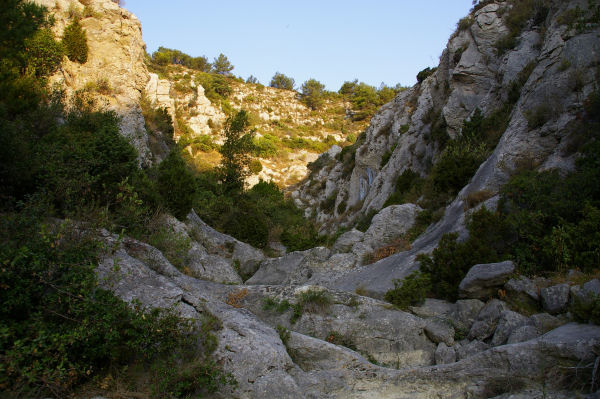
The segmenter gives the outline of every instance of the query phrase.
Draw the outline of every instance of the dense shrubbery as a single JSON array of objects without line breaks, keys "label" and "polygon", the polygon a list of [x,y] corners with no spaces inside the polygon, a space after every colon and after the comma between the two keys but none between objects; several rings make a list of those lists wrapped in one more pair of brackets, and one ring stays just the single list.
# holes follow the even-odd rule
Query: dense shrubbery
[{"label": "dense shrubbery", "polygon": [[478,263],[496,262],[505,259],[512,259],[520,272],[526,274],[538,274],[562,272],[575,268],[590,272],[600,265],[600,190],[595,182],[600,178],[600,144],[598,134],[600,107],[594,92],[586,101],[586,113],[583,123],[577,127],[577,135],[582,136],[588,144],[580,146],[583,155],[576,163],[576,171],[563,178],[555,171],[538,172],[526,169],[516,173],[502,189],[499,210],[493,213],[484,209],[477,211],[468,223],[469,239],[458,243],[456,234],[445,234],[431,256],[420,254],[421,272],[431,278],[432,291],[435,296],[452,300],[456,299],[458,285],[470,267]]},{"label": "dense shrubbery", "polygon": [[414,306],[422,304],[431,287],[429,275],[424,273],[413,272],[403,280],[394,280],[394,289],[388,290],[384,297],[385,300],[395,305],[401,309],[406,309],[410,306]]},{"label": "dense shrubbery", "polygon": [[430,76],[434,73],[436,72],[437,68],[433,68],[427,67],[419,72],[416,77],[418,83],[421,83]]},{"label": "dense shrubbery", "polygon": [[396,94],[402,89],[398,86],[394,87],[389,87],[382,83],[378,89],[363,82],[359,82],[357,80],[344,82],[338,92],[340,94],[348,99],[352,103],[352,107],[355,112],[353,116],[353,120],[361,120],[374,113],[377,108],[393,99]]},{"label": "dense shrubbery", "polygon": [[221,75],[205,73],[199,73],[195,75],[195,82],[199,84],[204,88],[206,97],[214,104],[218,104],[227,99],[231,94],[233,90],[231,87],[227,78]]},{"label": "dense shrubbery", "polygon": [[502,54],[507,51],[514,48],[518,42],[518,38],[528,21],[532,21],[534,26],[542,24],[545,20],[549,10],[542,0],[520,0],[512,3],[512,6],[509,10],[506,18],[506,22],[509,32],[503,37],[498,40],[495,44],[498,53]]},{"label": "dense shrubbery", "polygon": [[151,57],[152,64],[159,66],[165,66],[172,64],[182,65],[202,72],[210,72],[212,66],[210,62],[208,62],[207,58],[203,56],[197,57],[193,57],[178,50],[163,47],[159,47],[158,50],[153,53]]},{"label": "dense shrubbery", "polygon": [[[119,121],[114,113],[95,110],[92,102],[80,93],[66,112],[60,93],[48,93],[44,79],[55,67],[57,46],[38,28],[45,27],[44,8],[17,0],[10,0],[0,18],[4,28],[1,34],[0,98],[0,280],[0,388],[9,395],[28,397],[49,396],[65,397],[79,383],[96,376],[102,378],[110,367],[120,368],[134,362],[146,368],[153,364],[159,369],[171,370],[169,377],[155,372],[150,380],[158,397],[180,397],[192,392],[213,391],[220,382],[230,382],[207,357],[215,339],[206,328],[194,332],[192,324],[162,310],[146,311],[137,306],[132,308],[109,292],[98,288],[94,270],[100,248],[89,232],[96,226],[137,236],[149,233],[147,223],[162,207],[174,205],[180,215],[187,213],[187,203],[178,197],[188,193],[189,186],[182,184],[181,169],[177,159],[167,161],[164,166],[143,171],[138,169],[136,151],[119,133]],[[200,357],[193,360],[202,376],[186,375],[176,363],[188,358],[190,353]],[[26,55],[26,47],[36,41],[43,47]],[[70,217],[78,219],[75,225],[58,221]],[[35,71],[37,78],[31,79],[31,71]]]}]

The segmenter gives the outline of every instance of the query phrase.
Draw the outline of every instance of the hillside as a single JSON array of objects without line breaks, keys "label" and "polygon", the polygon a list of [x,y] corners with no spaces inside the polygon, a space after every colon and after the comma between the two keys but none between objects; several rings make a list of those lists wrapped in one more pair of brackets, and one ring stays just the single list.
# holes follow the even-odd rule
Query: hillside
[{"label": "hillside", "polygon": [[[458,21],[437,66],[418,72],[416,85],[401,91],[374,112],[385,97],[357,82],[346,82],[339,93],[323,93],[315,109],[302,93],[247,82],[189,55],[187,67],[167,54],[146,54],[138,19],[111,0],[36,0],[44,9],[21,0],[10,0],[0,20],[6,28],[0,43],[0,301],[0,389],[6,397],[81,398],[432,398],[596,398],[600,387],[600,194],[600,2],[592,0],[488,0],[476,2],[470,14]],[[288,196],[274,183],[252,181],[267,177],[288,188]],[[357,106],[366,93],[371,93],[368,107]]]},{"label": "hillside", "polygon": [[[163,78],[159,79],[157,74],[151,73],[146,89],[146,97],[156,107],[166,108],[174,120],[176,140],[184,142],[196,165],[201,169],[217,166],[220,159],[216,148],[223,143],[223,126],[229,114],[241,109],[249,111],[251,123],[256,132],[258,148],[257,159],[262,163],[262,170],[251,178],[248,184],[253,185],[259,180],[272,181],[283,187],[296,183],[305,177],[308,171],[306,165],[316,159],[319,153],[323,152],[333,145],[349,145],[367,125],[371,115],[364,115],[359,121],[351,117],[353,104],[336,93],[329,93],[322,107],[313,111],[301,101],[299,93],[293,90],[275,88],[256,83],[247,83],[239,78],[222,76],[190,69],[180,65],[168,65],[161,73]],[[211,98],[206,97],[207,90]]]}]

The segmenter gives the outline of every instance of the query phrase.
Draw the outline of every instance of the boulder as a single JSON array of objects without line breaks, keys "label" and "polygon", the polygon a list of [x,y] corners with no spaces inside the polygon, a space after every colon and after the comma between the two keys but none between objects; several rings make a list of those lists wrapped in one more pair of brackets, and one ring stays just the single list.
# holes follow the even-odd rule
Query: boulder
[{"label": "boulder", "polygon": [[507,344],[511,344],[523,342],[536,338],[540,335],[540,334],[536,327],[532,325],[524,325],[517,328],[512,331],[507,341]]},{"label": "boulder", "polygon": [[482,308],[485,306],[485,303],[476,299],[469,299],[465,300],[458,300],[455,305],[455,310],[451,316],[452,324],[454,325],[455,329],[465,334],[468,333]]},{"label": "boulder", "polygon": [[190,250],[188,252],[188,261],[186,266],[189,270],[189,274],[197,278],[227,284],[241,284],[243,281],[232,266],[231,261],[217,255],[210,255],[198,242],[192,242]]},{"label": "boulder", "polygon": [[532,325],[536,327],[536,329],[542,333],[546,333],[566,323],[564,321],[558,318],[547,313],[540,313],[532,316],[530,318]]},{"label": "boulder", "polygon": [[507,304],[497,299],[493,299],[485,305],[479,313],[468,334],[469,339],[485,340],[494,334],[499,319],[503,311],[508,310]]},{"label": "boulder", "polygon": [[529,319],[525,316],[513,311],[507,310],[501,313],[498,324],[493,337],[491,341],[491,346],[496,346],[504,344],[508,339],[511,335],[514,330],[529,323]]},{"label": "boulder", "polygon": [[454,344],[454,340],[455,330],[448,322],[437,319],[429,319],[426,323],[424,330],[427,336],[432,342],[437,343],[444,343],[450,346]]},{"label": "boulder", "polygon": [[454,363],[456,360],[456,353],[454,348],[447,346],[444,342],[440,342],[435,352],[435,365]]},{"label": "boulder", "polygon": [[332,248],[332,252],[336,253],[347,252],[351,252],[352,248],[355,243],[361,242],[364,236],[364,233],[356,229],[353,229],[344,233],[338,237]]},{"label": "boulder", "polygon": [[504,287],[506,290],[508,295],[512,296],[516,296],[521,299],[533,301],[539,301],[539,291],[534,282],[530,279],[524,276],[520,276],[517,278],[512,278],[506,283]]},{"label": "boulder", "polygon": [[259,250],[230,236],[219,232],[208,225],[192,210],[187,216],[186,224],[191,238],[199,242],[206,249],[209,254],[218,255],[224,258],[229,258],[239,263],[239,272],[241,276],[251,276],[257,270],[259,262],[265,259],[264,254]]},{"label": "boulder", "polygon": [[313,272],[310,267],[312,263],[318,263],[326,261],[329,258],[330,252],[327,248],[321,247],[317,247],[309,250],[292,252],[281,257],[268,259],[262,262],[254,275],[245,282],[248,284],[282,284],[290,282],[293,278],[296,283],[303,283],[312,277]]},{"label": "boulder", "polygon": [[489,349],[490,347],[489,345],[481,341],[477,340],[473,340],[464,344],[458,345],[457,344],[456,355],[458,361],[472,356]]},{"label": "boulder", "polygon": [[[419,306],[414,306],[410,307],[411,312],[416,315],[423,318],[429,318],[433,317],[440,318],[450,318],[451,314],[456,311],[456,305],[451,303],[444,300],[430,298],[426,298],[423,304]],[[478,308],[477,313],[480,312]]]},{"label": "boulder", "polygon": [[404,204],[400,205],[393,205],[385,208],[373,217],[371,224],[365,233],[363,242],[373,248],[378,248],[389,244],[403,235],[414,225],[417,215],[422,209],[418,206],[414,204]]},{"label": "boulder", "polygon": [[569,295],[570,289],[569,284],[565,283],[541,289],[540,293],[543,309],[552,314],[557,314],[562,312],[566,310],[569,300]]},{"label": "boulder", "polygon": [[513,261],[504,261],[504,262],[485,264],[479,264],[472,267],[459,285],[459,296],[462,298],[486,299],[493,295],[497,292],[497,288],[505,284],[509,277],[514,271],[515,267]]}]

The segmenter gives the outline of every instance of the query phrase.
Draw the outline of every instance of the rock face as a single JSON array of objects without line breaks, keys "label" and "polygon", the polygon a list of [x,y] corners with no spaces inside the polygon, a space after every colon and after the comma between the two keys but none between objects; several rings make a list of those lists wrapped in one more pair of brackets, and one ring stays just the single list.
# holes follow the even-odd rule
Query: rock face
[{"label": "rock face", "polygon": [[[467,29],[459,30],[451,37],[435,72],[421,83],[398,94],[394,100],[382,107],[374,117],[352,156],[332,158],[297,188],[296,203],[304,207],[307,216],[315,212],[324,232],[334,233],[340,227],[352,228],[358,219],[374,211],[380,211],[394,190],[399,176],[408,169],[423,177],[440,157],[440,148],[432,137],[436,115],[447,124],[447,132],[451,138],[460,135],[463,123],[478,109],[487,117],[507,103],[511,84],[517,81],[520,92],[511,112],[507,126],[495,149],[453,201],[446,207],[443,217],[413,242],[411,250],[394,255],[376,264],[373,270],[358,269],[336,283],[336,288],[352,291],[360,286],[372,295],[380,296],[393,287],[393,280],[403,278],[416,269],[415,256],[420,252],[430,253],[444,233],[455,232],[465,238],[466,198],[471,194],[484,191],[495,194],[517,169],[519,164],[532,156],[541,170],[556,168],[566,171],[573,169],[576,156],[568,148],[569,138],[564,135],[582,109],[582,101],[594,90],[596,55],[600,50],[597,25],[590,25],[585,32],[579,32],[563,23],[560,16],[576,6],[587,7],[583,2],[544,1],[549,13],[542,24],[535,25],[533,18],[524,26],[516,47],[500,55],[493,45],[508,32],[506,21],[511,1],[493,1],[483,5],[466,20],[472,23]],[[542,126],[529,126],[526,114],[549,103],[555,111]],[[335,212],[327,215],[319,205],[336,192]],[[346,210],[340,214],[336,209],[345,200]],[[575,75],[580,77],[575,90],[572,80]]]},{"label": "rock face", "polygon": [[495,294],[498,287],[503,286],[515,269],[514,263],[510,261],[487,264],[481,264],[473,266],[459,285],[459,296],[463,298],[486,299]]},{"label": "rock face", "polygon": [[[61,86],[69,99],[78,90],[87,89],[89,93],[108,109],[113,110],[121,117],[121,133],[138,149],[140,165],[148,166],[154,161],[149,146],[144,121],[139,103],[148,78],[148,73],[144,62],[145,50],[140,21],[132,14],[111,0],[89,0],[84,2],[88,9],[94,11],[86,14],[92,16],[82,18],[80,22],[86,33],[89,48],[88,61],[84,64],[72,62],[65,57],[61,69],[51,80]],[[46,6],[56,21],[53,30],[56,36],[61,38],[65,27],[72,22],[75,13],[83,14],[84,4],[76,0],[33,0],[38,4]],[[108,86],[101,93],[93,89],[100,81]]]}]

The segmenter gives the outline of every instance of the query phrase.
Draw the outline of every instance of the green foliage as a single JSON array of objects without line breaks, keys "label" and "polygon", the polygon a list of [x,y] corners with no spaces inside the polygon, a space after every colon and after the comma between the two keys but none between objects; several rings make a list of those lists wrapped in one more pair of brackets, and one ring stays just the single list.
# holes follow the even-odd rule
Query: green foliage
[{"label": "green foliage", "polygon": [[543,126],[547,122],[551,119],[554,114],[554,112],[550,106],[546,103],[544,103],[539,105],[532,110],[528,110],[524,112],[526,118],[528,123],[528,127],[532,130],[536,129]]},{"label": "green foliage", "polygon": [[577,321],[581,323],[592,323],[600,326],[600,296],[593,296],[593,294],[589,294],[588,298],[581,298],[575,295],[570,308],[571,313],[572,313]]},{"label": "green foliage", "polygon": [[373,218],[377,213],[378,211],[374,209],[370,209],[367,213],[361,216],[357,221],[355,226],[357,230],[364,232],[366,232],[370,226]]},{"label": "green foliage", "polygon": [[314,79],[310,79],[302,84],[301,89],[301,99],[305,104],[308,107],[313,110],[321,108],[324,102],[324,92],[325,86],[321,83]]},{"label": "green foliage", "polygon": [[330,331],[326,337],[327,342],[337,345],[343,346],[352,350],[357,351],[356,345],[351,338],[336,331]]},{"label": "green foliage", "polygon": [[212,66],[212,72],[213,72],[219,75],[223,75],[228,76],[234,68],[234,67],[225,55],[221,53],[218,57],[214,59]]},{"label": "green foliage", "polygon": [[344,82],[338,92],[350,101],[355,112],[353,116],[353,120],[362,120],[374,113],[378,107],[392,100],[399,91],[399,87],[390,87],[382,83],[378,89],[363,82],[359,82],[357,80]]},{"label": "green foliage", "polygon": [[173,266],[182,271],[188,260],[188,253],[191,248],[191,241],[189,237],[174,230],[171,226],[165,225],[161,225],[152,227],[148,237],[145,241],[149,244],[160,250]]},{"label": "green foliage", "polygon": [[418,83],[421,83],[430,76],[437,70],[437,68],[433,68],[427,67],[419,72],[416,77]]},{"label": "green foliage", "polygon": [[383,154],[380,165],[380,168],[383,168],[389,161],[393,153],[393,152],[397,146],[397,143],[394,143],[390,149],[386,150],[387,151]]},{"label": "green foliage", "polygon": [[333,302],[332,297],[327,292],[316,289],[310,289],[297,294],[296,303],[292,305],[293,313],[290,322],[293,324],[301,317],[304,312],[313,313],[323,313],[328,309]]},{"label": "green foliage", "polygon": [[396,279],[394,281],[394,288],[389,290],[385,294],[384,299],[401,309],[406,310],[410,306],[416,306],[423,303],[426,295],[431,288],[430,278],[428,274],[417,271],[412,273],[402,280]]},{"label": "green foliage", "polygon": [[251,160],[250,155],[254,149],[253,144],[254,131],[247,132],[249,124],[248,119],[248,115],[245,111],[241,110],[235,116],[228,118],[224,128],[225,141],[219,150],[222,156],[221,164],[219,169],[222,181],[226,191],[239,192],[243,190],[245,178],[249,175],[248,167]]},{"label": "green foliage", "polygon": [[66,54],[69,60],[83,64],[87,62],[89,49],[88,47],[86,34],[78,20],[76,20],[69,25],[64,30],[62,43]]},{"label": "green foliage", "polygon": [[176,217],[180,219],[184,219],[192,207],[196,191],[196,186],[194,177],[181,155],[180,151],[176,150],[170,152],[169,156],[159,165],[158,170],[157,188],[166,205],[167,209]]},{"label": "green foliage", "polygon": [[61,64],[64,53],[63,47],[61,43],[56,41],[50,29],[41,29],[32,37],[26,40],[25,45],[27,49],[26,55],[28,59],[27,63],[36,77],[41,78],[49,76],[53,74],[57,71]]},{"label": "green foliage", "polygon": [[262,137],[255,138],[253,139],[254,149],[254,154],[259,157],[266,158],[271,158],[277,156],[279,153],[279,149],[282,145],[281,140],[276,136],[269,134],[263,134]]},{"label": "green foliage", "polygon": [[331,194],[331,195],[321,202],[320,207],[320,209],[324,212],[328,214],[330,214],[333,212],[337,198],[337,192],[335,192]]},{"label": "green foliage", "polygon": [[408,192],[415,187],[419,188],[422,180],[419,175],[415,172],[409,169],[407,169],[397,178],[394,192],[388,198],[385,202],[384,207],[395,204],[402,204],[406,202],[405,197]]},{"label": "green foliage", "polygon": [[346,200],[342,200],[338,205],[338,206],[336,211],[339,216],[345,212],[347,208],[347,204]]},{"label": "green foliage", "polygon": [[270,86],[276,88],[290,90],[294,90],[294,88],[295,82],[293,78],[287,76],[282,73],[278,72],[276,72],[274,76],[273,76],[269,85]]},{"label": "green foliage", "polygon": [[513,3],[509,11],[505,21],[509,31],[506,35],[498,40],[495,44],[496,50],[500,56],[507,51],[515,48],[518,43],[518,39],[523,29],[531,20],[534,26],[542,24],[545,20],[550,9],[545,5],[543,0],[521,0]]},{"label": "green foliage", "polygon": [[227,99],[231,94],[233,90],[230,85],[228,79],[222,75],[205,73],[202,72],[195,75],[195,81],[205,89],[205,95],[212,103],[217,104]]},{"label": "green foliage", "polygon": [[290,305],[289,301],[285,300],[279,301],[273,298],[269,297],[268,297],[263,300],[263,310],[268,311],[274,311],[278,313],[283,313],[289,309],[290,309],[291,305]]},{"label": "green foliage", "polygon": [[[508,234],[506,226],[501,217],[488,211],[484,208],[474,214],[468,225],[470,236],[465,242],[458,242],[456,233],[445,234],[438,243],[438,247],[434,250],[431,256],[423,254],[418,255],[417,259],[420,263],[420,271],[427,274],[431,277],[432,291],[436,297],[454,301],[458,298],[458,286],[470,268],[476,264],[500,261],[500,253],[504,252],[504,245]],[[501,240],[495,241],[499,236]]]},{"label": "green foliage", "polygon": [[[98,288],[94,270],[98,245],[67,222],[51,226],[40,223],[48,208],[42,203],[29,202],[19,212],[2,215],[0,231],[0,254],[3,272],[0,276],[1,331],[0,354],[3,360],[1,383],[4,390],[31,397],[50,394],[64,396],[71,387],[112,367],[128,364],[134,360],[146,363],[158,360],[169,354],[184,354],[206,339],[195,331],[192,323],[179,318],[167,311],[157,309],[149,311],[136,304],[132,308],[109,292]],[[211,365],[211,376],[219,375],[217,366]],[[204,382],[209,386],[214,382],[212,377]]]},{"label": "green foliage", "polygon": [[153,53],[151,59],[151,63],[154,66],[166,66],[170,64],[182,65],[191,69],[203,72],[210,72],[212,66],[204,56],[197,57],[193,57],[178,50],[163,47],[159,47],[158,50]]}]

